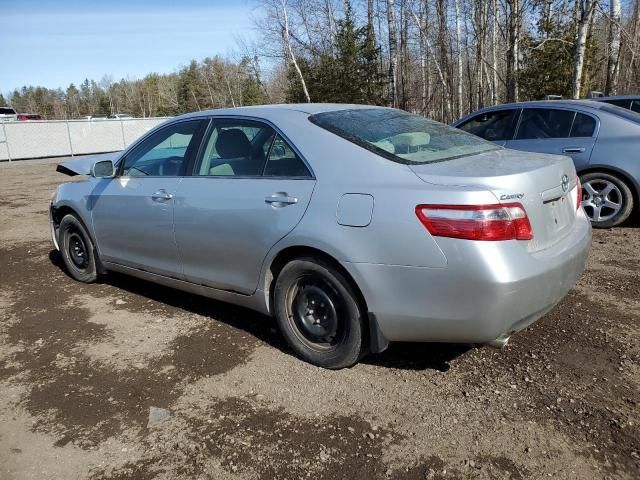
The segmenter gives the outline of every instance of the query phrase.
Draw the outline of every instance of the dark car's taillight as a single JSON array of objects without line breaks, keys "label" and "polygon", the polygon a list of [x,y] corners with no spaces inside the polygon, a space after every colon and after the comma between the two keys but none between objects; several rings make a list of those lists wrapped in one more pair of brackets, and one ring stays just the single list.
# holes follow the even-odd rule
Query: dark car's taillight
[{"label": "dark car's taillight", "polygon": [[513,240],[529,240],[533,238],[533,232],[528,217],[524,208],[521,203],[511,203],[507,204],[475,205],[418,205],[415,210],[417,216],[430,233],[435,236],[473,240],[488,241]]}]

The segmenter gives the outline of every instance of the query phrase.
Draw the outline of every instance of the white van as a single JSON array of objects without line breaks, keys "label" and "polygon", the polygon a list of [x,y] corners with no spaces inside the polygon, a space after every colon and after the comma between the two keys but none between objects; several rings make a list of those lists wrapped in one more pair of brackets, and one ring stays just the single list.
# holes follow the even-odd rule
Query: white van
[{"label": "white van", "polygon": [[0,106],[0,122],[13,121],[17,121],[17,112],[12,107],[4,106]]}]

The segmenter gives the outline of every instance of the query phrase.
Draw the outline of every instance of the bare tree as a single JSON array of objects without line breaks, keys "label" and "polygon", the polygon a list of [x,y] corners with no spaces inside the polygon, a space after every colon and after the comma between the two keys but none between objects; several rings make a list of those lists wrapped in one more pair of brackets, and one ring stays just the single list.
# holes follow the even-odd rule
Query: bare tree
[{"label": "bare tree", "polygon": [[287,10],[286,5],[286,0],[282,0],[281,6],[284,19],[283,35],[283,39],[291,61],[295,69],[300,81],[307,103],[311,102],[310,96],[301,70],[297,62],[291,45],[289,31],[289,26]]},{"label": "bare tree", "polygon": [[387,8],[388,31],[389,37],[389,59],[388,82],[388,104],[393,107],[397,106],[397,74],[398,52],[398,46],[397,25],[396,21],[394,0],[386,0]]},{"label": "bare tree", "polygon": [[628,65],[627,73],[626,88],[628,89],[633,88],[633,78],[635,70],[634,67],[637,55],[640,55],[640,0],[636,0],[634,9],[634,13],[632,23],[632,38],[630,43],[629,41],[630,52],[629,67]]},{"label": "bare tree", "polygon": [[[450,97],[445,75],[441,66],[436,57],[434,58],[437,74],[443,89],[445,101],[444,103],[445,115],[449,116],[451,109]],[[422,36],[426,47],[425,54],[433,57],[433,49],[427,34],[426,25],[426,21],[421,21],[416,13],[412,12],[416,24],[422,32]]]},{"label": "bare tree", "polygon": [[576,0],[577,8],[577,22],[576,49],[574,61],[572,88],[572,98],[576,99],[580,98],[582,82],[586,45],[587,39],[593,18],[596,4],[596,0]]},{"label": "bare tree", "polygon": [[498,104],[497,95],[498,72],[497,69],[497,54],[496,56],[497,47],[496,43],[497,41],[498,15],[497,0],[492,0],[492,17],[491,40],[491,58],[492,80],[492,87],[491,91],[492,97],[492,104]]},{"label": "bare tree", "polygon": [[507,4],[509,8],[508,17],[508,44],[509,46],[507,58],[506,83],[506,98],[507,102],[513,102],[518,101],[518,84],[519,56],[520,28],[522,12],[522,0],[507,0]]},{"label": "bare tree", "polygon": [[609,0],[610,9],[609,28],[609,52],[607,64],[607,74],[605,90],[605,95],[616,94],[619,70],[619,62],[621,42],[621,5],[620,0]]},{"label": "bare tree", "polygon": [[462,100],[463,78],[463,58],[461,46],[460,8],[459,5],[459,0],[454,0],[456,33],[455,40],[457,51],[457,87],[456,110],[456,114],[459,118],[462,114]]}]

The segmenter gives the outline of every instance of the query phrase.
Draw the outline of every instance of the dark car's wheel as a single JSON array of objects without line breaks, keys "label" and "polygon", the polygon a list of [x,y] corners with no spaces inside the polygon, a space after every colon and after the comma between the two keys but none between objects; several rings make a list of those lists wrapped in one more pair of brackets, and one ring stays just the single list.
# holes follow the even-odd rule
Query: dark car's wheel
[{"label": "dark car's wheel", "polygon": [[290,346],[300,357],[313,364],[326,368],[337,369],[351,366],[357,362],[366,351],[363,323],[364,312],[348,281],[339,270],[316,258],[309,257],[294,260],[285,265],[277,278],[274,293],[274,310],[280,329]]},{"label": "dark car's wheel", "polygon": [[609,228],[620,224],[627,220],[633,210],[634,202],[633,195],[628,185],[617,176],[602,172],[594,172],[581,176],[582,190],[582,205],[593,226],[597,228]]},{"label": "dark car's wheel", "polygon": [[83,224],[73,214],[67,214],[63,218],[59,226],[58,232],[60,250],[64,263],[69,274],[75,279],[82,282],[89,283],[96,281],[98,275],[97,274],[96,262],[93,243]]}]

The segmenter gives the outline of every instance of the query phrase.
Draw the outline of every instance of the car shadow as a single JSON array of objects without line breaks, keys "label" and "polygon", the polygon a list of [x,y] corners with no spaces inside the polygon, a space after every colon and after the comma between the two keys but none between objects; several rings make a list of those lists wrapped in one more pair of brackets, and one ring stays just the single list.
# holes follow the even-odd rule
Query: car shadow
[{"label": "car shadow", "polygon": [[[99,280],[103,284],[108,285],[165,305],[221,322],[243,331],[289,355],[295,356],[281,335],[274,319],[249,309],[157,284],[131,276],[114,272],[110,272]],[[408,343],[400,342],[391,344],[387,350],[380,354],[370,354],[361,361],[365,364],[397,369],[416,370],[434,370],[445,373],[450,367],[448,363],[470,349],[469,345],[426,343]],[[49,257],[51,263],[69,277],[61,255],[57,250],[50,250]]]},{"label": "car shadow", "polygon": [[636,213],[636,218],[633,218],[628,220],[621,225],[620,224],[620,228],[640,228],[640,213],[638,213],[637,215]]},{"label": "car shadow", "polygon": [[450,362],[454,360],[472,348],[469,344],[428,343],[408,342],[394,342],[389,345],[389,348],[382,353],[365,357],[362,361],[362,363],[390,368],[409,370],[433,370],[444,373],[450,369]]}]

